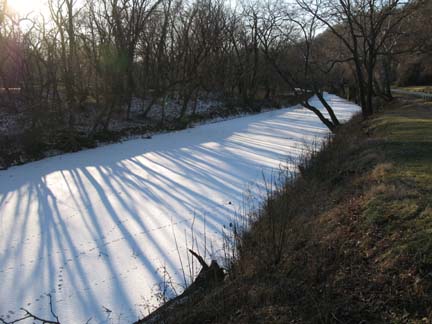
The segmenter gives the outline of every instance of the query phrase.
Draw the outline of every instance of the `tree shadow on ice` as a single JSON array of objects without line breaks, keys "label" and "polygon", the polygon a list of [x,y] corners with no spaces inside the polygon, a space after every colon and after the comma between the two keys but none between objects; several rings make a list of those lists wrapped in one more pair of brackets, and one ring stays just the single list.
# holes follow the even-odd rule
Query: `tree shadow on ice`
[{"label": "tree shadow on ice", "polygon": [[[194,221],[197,227],[203,227],[213,234],[220,233],[222,226],[227,224],[235,211],[231,203],[240,204],[247,184],[268,176],[278,168],[280,161],[295,159],[306,139],[310,143],[318,136],[325,136],[324,127],[308,112],[298,109],[271,112],[266,119],[259,115],[228,121],[224,128],[219,124],[208,125],[170,134],[159,135],[152,140],[137,140],[57,157],[0,172],[0,285],[14,294],[14,305],[19,307],[31,302],[34,306],[37,294],[56,291],[55,305],[60,311],[72,301],[84,316],[89,315],[98,320],[106,319],[102,306],[136,313],[136,293],[131,291],[131,276],[140,280],[134,289],[149,292],[148,286],[163,280],[157,270],[162,259],[176,280],[182,280],[172,234],[177,233],[181,237]],[[265,190],[263,183],[255,185],[257,190]],[[0,314],[7,311],[0,305]]]}]

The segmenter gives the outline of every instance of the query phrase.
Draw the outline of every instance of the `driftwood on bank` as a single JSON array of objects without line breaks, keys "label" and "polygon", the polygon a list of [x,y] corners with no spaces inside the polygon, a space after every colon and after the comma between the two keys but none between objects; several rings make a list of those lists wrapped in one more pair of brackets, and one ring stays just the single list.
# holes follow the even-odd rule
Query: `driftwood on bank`
[{"label": "driftwood on bank", "polygon": [[192,284],[180,295],[166,303],[145,318],[138,321],[133,324],[154,323],[158,323],[163,322],[166,315],[176,307],[183,304],[195,295],[216,286],[221,283],[224,279],[225,274],[223,270],[215,260],[211,261],[210,265],[207,264],[201,256],[192,250],[188,250],[198,261],[201,264],[202,268],[198,275]]}]

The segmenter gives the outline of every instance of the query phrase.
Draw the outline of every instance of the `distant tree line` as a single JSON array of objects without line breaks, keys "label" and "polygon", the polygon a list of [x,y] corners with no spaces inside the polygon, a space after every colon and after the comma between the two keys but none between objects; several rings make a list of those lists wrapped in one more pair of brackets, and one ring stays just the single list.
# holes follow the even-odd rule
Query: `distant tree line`
[{"label": "distant tree line", "polygon": [[[31,112],[33,126],[38,126],[48,116],[70,128],[74,127],[77,113],[91,107],[97,112],[93,122],[93,130],[108,129],[114,116],[130,119],[134,100],[140,100],[143,118],[156,108],[163,118],[165,102],[174,98],[180,103],[178,118],[183,119],[199,98],[208,94],[217,95],[221,98],[234,98],[246,105],[259,98],[269,98],[286,93],[294,94],[333,131],[340,123],[323,96],[323,91],[334,91],[358,100],[366,117],[373,113],[373,99],[377,96],[391,98],[390,86],[394,83],[431,82],[431,1],[367,0],[348,0],[244,1],[236,2],[220,0],[89,0],[82,2],[71,0],[48,0],[49,14],[22,17],[8,10],[7,0],[0,0],[0,105],[12,110],[18,102]],[[305,99],[315,93],[329,113],[327,118]],[[430,57],[425,68],[425,57]]]}]

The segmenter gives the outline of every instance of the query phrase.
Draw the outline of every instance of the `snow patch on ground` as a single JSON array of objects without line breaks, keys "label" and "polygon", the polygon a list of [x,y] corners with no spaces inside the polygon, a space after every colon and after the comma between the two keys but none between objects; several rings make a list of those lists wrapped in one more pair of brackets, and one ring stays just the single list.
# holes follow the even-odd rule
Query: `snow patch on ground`
[{"label": "snow patch on ground", "polygon": [[[157,286],[163,279],[163,268],[171,275],[174,282],[181,284],[185,280],[181,268],[187,266],[186,242],[191,245],[193,224],[194,248],[207,257],[221,255],[221,232],[243,207],[246,188],[250,189],[252,198],[264,192],[263,175],[268,178],[275,174],[283,162],[300,155],[301,148],[327,136],[328,132],[312,112],[298,106],[196,127],[177,132],[157,135],[150,139],[138,139],[70,154],[61,155],[0,172],[0,316],[12,320],[20,316],[20,307],[24,307],[41,316],[50,317],[47,293],[52,293],[55,309],[62,323],[84,323],[91,317],[90,323],[132,322],[148,312],[148,306],[156,303]],[[360,108],[335,96],[327,95],[328,99],[341,119],[346,121]],[[321,106],[315,97],[312,103]],[[177,242],[182,262],[178,257]]]}]

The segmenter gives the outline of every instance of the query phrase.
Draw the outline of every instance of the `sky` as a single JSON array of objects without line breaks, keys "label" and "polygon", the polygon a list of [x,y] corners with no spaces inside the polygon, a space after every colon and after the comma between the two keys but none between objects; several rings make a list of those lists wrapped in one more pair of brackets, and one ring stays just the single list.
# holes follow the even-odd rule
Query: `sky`
[{"label": "sky", "polygon": [[[37,15],[41,13],[46,14],[50,13],[47,4],[48,0],[8,0],[8,7],[13,11],[21,16],[25,16],[29,14],[35,14]],[[237,0],[229,0],[230,5],[234,6],[240,2]],[[77,5],[84,2],[86,0],[75,0]]]},{"label": "sky", "polygon": [[47,0],[8,0],[8,7],[13,11],[21,15],[25,15],[32,12],[35,13],[39,13],[43,11],[47,10],[46,1]]}]

